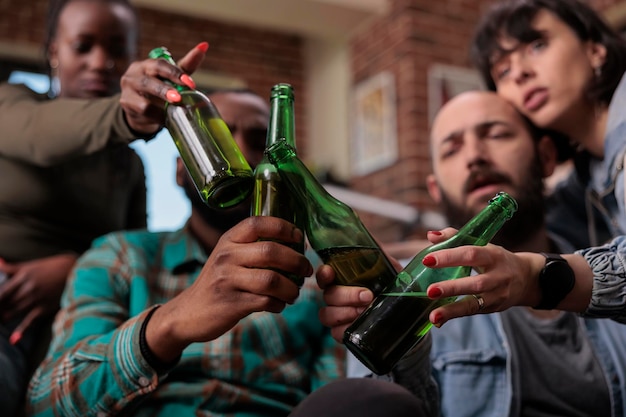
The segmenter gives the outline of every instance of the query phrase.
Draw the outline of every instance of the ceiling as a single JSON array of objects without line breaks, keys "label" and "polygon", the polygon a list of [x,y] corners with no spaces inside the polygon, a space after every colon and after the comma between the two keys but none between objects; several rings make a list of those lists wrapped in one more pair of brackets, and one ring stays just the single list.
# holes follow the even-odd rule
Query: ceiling
[{"label": "ceiling", "polygon": [[387,0],[133,0],[134,5],[195,16],[202,16],[218,20],[266,28],[300,34],[306,37],[326,39],[339,39],[346,38],[361,25],[369,19],[386,11],[387,7]]}]

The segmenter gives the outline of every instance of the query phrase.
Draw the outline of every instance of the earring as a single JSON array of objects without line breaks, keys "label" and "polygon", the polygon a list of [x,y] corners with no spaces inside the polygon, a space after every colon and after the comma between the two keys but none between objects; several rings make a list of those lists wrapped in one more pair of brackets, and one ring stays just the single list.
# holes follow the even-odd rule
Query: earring
[{"label": "earring", "polygon": [[50,60],[49,64],[52,69],[57,69],[59,65],[59,63],[58,59],[54,58]]},{"label": "earring", "polygon": [[602,74],[602,66],[600,65],[594,68],[594,74],[596,79],[597,79],[601,78]]},{"label": "earring", "polygon": [[106,64],[106,68],[109,70],[110,70],[114,69],[115,65],[115,61],[113,60],[107,60]]}]

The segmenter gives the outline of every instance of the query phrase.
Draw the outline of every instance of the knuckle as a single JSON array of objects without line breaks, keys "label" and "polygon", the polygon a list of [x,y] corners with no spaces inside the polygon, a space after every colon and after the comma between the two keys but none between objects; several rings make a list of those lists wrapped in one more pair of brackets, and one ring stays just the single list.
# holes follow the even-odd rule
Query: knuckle
[{"label": "knuckle", "polygon": [[244,220],[247,224],[248,226],[252,228],[257,229],[261,228],[264,224],[266,219],[263,217],[267,217],[265,216],[250,216]]},{"label": "knuckle", "polygon": [[279,285],[280,281],[280,277],[278,273],[272,270],[268,269],[260,269],[257,277],[259,284],[265,289],[271,289],[275,288]]},{"label": "knuckle", "polygon": [[263,258],[273,258],[275,254],[276,249],[276,245],[274,242],[268,241],[261,241],[258,246],[258,250],[260,254]]}]

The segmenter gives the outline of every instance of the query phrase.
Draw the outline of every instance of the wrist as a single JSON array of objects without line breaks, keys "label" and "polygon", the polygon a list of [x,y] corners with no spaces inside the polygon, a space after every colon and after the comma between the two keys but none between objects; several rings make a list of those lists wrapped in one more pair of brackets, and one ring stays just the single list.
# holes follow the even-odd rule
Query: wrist
[{"label": "wrist", "polygon": [[526,278],[527,277],[525,290],[522,301],[521,299],[518,305],[523,305],[533,307],[539,304],[542,298],[542,292],[539,283],[539,277],[542,270],[545,265],[545,257],[538,253],[525,252],[517,254],[524,258],[527,264]]},{"label": "wrist", "polygon": [[146,318],[142,327],[143,340],[145,344],[144,348],[147,349],[148,356],[152,356],[155,360],[163,364],[167,364],[178,361],[183,351],[190,343],[178,339],[175,334],[176,325],[171,320],[171,315],[167,313],[166,305],[155,307]]},{"label": "wrist", "polygon": [[558,254],[548,253],[540,253],[545,259],[545,263],[539,274],[537,281],[541,298],[539,302],[533,306],[535,309],[548,310],[555,309],[572,290],[575,283],[575,275],[573,270],[567,261]]}]

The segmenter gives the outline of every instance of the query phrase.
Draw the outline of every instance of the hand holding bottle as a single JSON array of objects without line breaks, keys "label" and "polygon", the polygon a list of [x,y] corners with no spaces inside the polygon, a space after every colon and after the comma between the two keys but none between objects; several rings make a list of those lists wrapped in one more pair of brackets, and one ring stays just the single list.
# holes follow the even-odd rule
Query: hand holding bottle
[{"label": "hand holding bottle", "polygon": [[[278,172],[265,154],[262,160],[256,167],[254,173],[254,187],[252,196],[251,211],[251,216],[272,216],[281,218],[293,223],[301,230],[305,230],[306,210],[292,197],[288,187],[281,178]],[[269,124],[266,139],[266,149],[270,147],[280,139],[284,139],[292,148],[296,149],[294,94],[293,88],[290,84],[280,83],[273,86],[270,92],[270,113]],[[290,245],[293,249],[301,253],[305,252],[305,243],[304,239],[300,242]],[[304,281],[302,277],[290,276],[300,287]]]},{"label": "hand holding bottle", "polygon": [[[214,208],[229,208],[239,203],[251,194],[254,184],[253,172],[218,110],[210,99],[203,93],[195,89],[195,83],[184,73],[180,78],[184,85],[165,80],[166,85],[173,86],[166,94],[171,100],[165,103],[166,116],[165,125],[172,137],[182,159],[201,197],[206,204]],[[175,68],[175,63],[169,51],[164,46],[151,50],[148,56]]]},{"label": "hand holding bottle", "polygon": [[374,298],[374,294],[368,288],[356,286],[335,285],[335,271],[330,265],[322,265],[317,270],[315,275],[318,285],[323,291],[323,296],[326,306],[321,308],[319,312],[319,318],[322,324],[330,328],[332,337],[339,343],[343,343],[343,335],[346,329],[371,302]]},{"label": "hand holding bottle", "polygon": [[208,43],[202,42],[192,49],[178,62],[178,66],[168,63],[163,60],[149,59],[133,62],[121,78],[121,92],[120,103],[124,113],[126,121],[131,129],[141,134],[151,134],[157,132],[165,124],[165,117],[164,106],[165,102],[175,102],[180,100],[180,96],[172,86],[163,80],[192,88],[196,87],[188,74],[192,74],[199,66],[203,59],[208,48]]},{"label": "hand holding bottle", "polygon": [[[458,233],[445,241],[422,250],[409,263],[368,307],[345,331],[344,342],[350,351],[373,372],[380,374],[388,373],[395,365],[428,331],[433,326],[429,318],[430,312],[437,307],[453,302],[456,297],[447,296],[432,300],[427,295],[426,290],[433,284],[469,276],[473,265],[468,264],[467,255],[452,267],[431,269],[433,254],[443,250],[462,246],[465,253],[472,252],[474,246],[485,246],[517,209],[517,204],[514,199],[504,192],[499,192],[485,208],[461,228]],[[475,298],[478,306],[482,307],[481,298]]]},{"label": "hand holding bottle", "polygon": [[[441,268],[458,265],[462,262],[472,266],[479,273],[473,276],[431,285],[426,292],[431,299],[435,299],[466,294],[477,294],[484,300],[484,306],[479,312],[484,313],[500,312],[514,306],[534,306],[538,304],[541,296],[537,278],[545,263],[545,257],[539,254],[526,252],[512,253],[499,246],[489,244],[484,247],[469,248],[469,251],[457,248],[439,251],[428,261],[432,268]],[[434,309],[429,316],[430,321],[439,327],[451,319],[476,314],[478,310],[478,305],[473,297],[468,297],[457,302]],[[571,294],[559,307],[568,311],[583,312],[589,304],[588,294],[592,291],[584,285],[591,285],[591,279],[580,279]],[[579,275],[592,274],[584,258],[579,255],[563,255],[570,265]],[[436,233],[429,233],[428,238],[432,243],[438,243],[456,233],[455,229],[448,228]]]},{"label": "hand holding bottle", "polygon": [[210,341],[224,334],[245,317],[255,312],[264,311],[279,313],[289,304],[294,303],[299,294],[299,287],[285,275],[310,276],[314,270],[307,258],[280,242],[294,243],[302,240],[303,234],[290,223],[282,219],[268,216],[258,216],[245,219],[222,235],[194,283],[174,298],[161,306],[149,322],[146,331],[148,345],[158,358],[167,363],[177,357],[189,343]]}]

